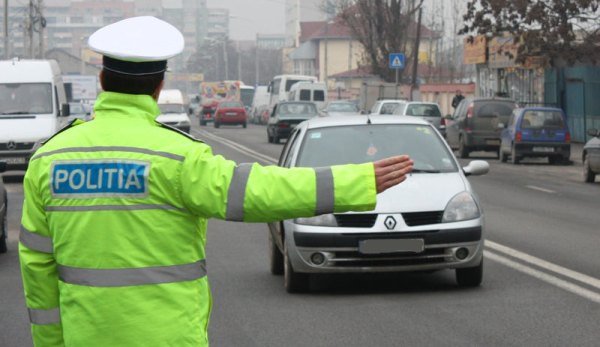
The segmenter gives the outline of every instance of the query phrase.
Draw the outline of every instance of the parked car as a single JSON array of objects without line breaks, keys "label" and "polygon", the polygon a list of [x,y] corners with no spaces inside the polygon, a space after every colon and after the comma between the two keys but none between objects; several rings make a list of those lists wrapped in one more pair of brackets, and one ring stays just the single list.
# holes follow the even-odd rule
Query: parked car
[{"label": "parked car", "polygon": [[376,209],[369,212],[332,213],[310,218],[299,218],[269,224],[269,243],[270,269],[273,274],[284,274],[285,287],[290,292],[307,291],[310,274],[365,272],[428,271],[455,268],[457,283],[462,286],[477,286],[482,282],[483,266],[484,219],[480,203],[467,178],[468,175],[481,175],[488,172],[489,164],[479,159],[462,168],[443,138],[428,122],[414,117],[364,116],[343,117],[318,117],[302,123],[294,130],[279,159],[279,165],[286,167],[323,167],[339,164],[368,162],[406,153],[414,160],[414,170],[403,183],[378,195]]},{"label": "parked car", "polygon": [[570,143],[571,139],[569,130],[567,125],[566,116],[562,110],[558,108],[544,107],[528,107],[524,108],[519,108],[514,110],[509,120],[508,125],[500,123],[498,127],[505,128],[501,134],[501,144],[499,158],[503,163],[510,157],[513,164],[518,163],[523,157],[547,157],[550,164],[554,164],[561,163],[565,164],[570,162]]},{"label": "parked car", "polygon": [[215,112],[214,123],[214,127],[218,128],[222,125],[242,125],[245,129],[247,126],[247,116],[245,108],[241,101],[223,101],[219,103]]},{"label": "parked car", "polygon": [[270,115],[267,125],[267,137],[269,143],[279,143],[280,139],[288,138],[291,132],[296,125],[308,119],[318,116],[318,112],[315,103],[303,101],[289,101],[276,104]]},{"label": "parked car", "polygon": [[177,89],[167,89],[161,91],[157,102],[161,113],[156,119],[156,121],[178,129],[189,134],[191,126],[191,122],[186,109],[181,91]]},{"label": "parked car", "polygon": [[326,116],[336,116],[355,115],[360,113],[358,106],[354,102],[346,100],[337,100],[328,102],[324,109],[321,110],[322,114]]},{"label": "parked car", "polygon": [[472,151],[492,151],[499,154],[501,131],[502,129],[498,127],[499,123],[507,124],[513,111],[518,106],[513,100],[504,98],[468,98],[461,101],[452,116],[446,116],[446,140],[453,149],[458,149],[458,154],[460,158],[467,158]]},{"label": "parked car", "polygon": [[394,111],[402,104],[406,102],[406,100],[394,99],[383,99],[375,102],[370,111],[370,115],[380,115],[378,114],[389,115],[394,114]]},{"label": "parked car", "polygon": [[596,175],[600,174],[600,129],[589,129],[587,133],[593,137],[587,141],[583,148],[582,157],[583,155],[583,173],[584,181],[588,183],[594,182]]},{"label": "parked car", "polygon": [[393,113],[395,115],[401,115],[418,117],[425,120],[434,125],[439,132],[445,137],[446,130],[445,129],[445,119],[443,119],[438,103],[426,102],[417,102],[407,101],[399,104]]},{"label": "parked car", "polygon": [[[4,253],[7,252],[7,247],[6,242],[8,229],[7,222],[7,209],[8,205],[7,192],[4,186],[2,175],[0,175],[0,200],[0,218],[0,253]],[[7,164],[5,161],[0,161],[0,174],[6,170]]]}]

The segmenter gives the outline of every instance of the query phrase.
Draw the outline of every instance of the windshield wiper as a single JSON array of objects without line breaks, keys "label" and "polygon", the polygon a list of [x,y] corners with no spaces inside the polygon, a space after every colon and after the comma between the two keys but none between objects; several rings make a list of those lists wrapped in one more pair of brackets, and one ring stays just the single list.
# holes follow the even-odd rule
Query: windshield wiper
[{"label": "windshield wiper", "polygon": [[440,170],[430,169],[414,169],[413,167],[412,173],[441,173],[441,171]]}]

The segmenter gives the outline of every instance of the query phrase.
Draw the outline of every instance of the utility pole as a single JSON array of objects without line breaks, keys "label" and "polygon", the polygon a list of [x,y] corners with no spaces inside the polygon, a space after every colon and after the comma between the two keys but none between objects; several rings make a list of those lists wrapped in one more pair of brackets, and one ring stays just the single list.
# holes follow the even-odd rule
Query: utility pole
[{"label": "utility pole", "polygon": [[34,58],[33,49],[33,27],[34,9],[33,0],[29,0],[29,9],[27,25],[28,37],[28,44],[29,58],[32,59]]},{"label": "utility pole", "polygon": [[5,59],[9,59],[9,44],[8,23],[8,0],[4,0],[4,55]]},{"label": "utility pole", "polygon": [[228,37],[224,36],[222,45],[224,58],[224,66],[225,76],[224,80],[229,80],[229,72],[228,61],[227,42],[227,38]]},{"label": "utility pole", "polygon": [[44,31],[46,24],[45,19],[43,15],[43,0],[38,0],[36,19],[39,23],[39,41],[38,45],[39,49],[39,57],[43,60],[45,55],[44,52]]},{"label": "utility pole", "polygon": [[256,36],[255,51],[255,86],[256,88],[259,84],[259,39],[259,35],[257,32]]},{"label": "utility pole", "polygon": [[416,89],[417,83],[418,64],[419,52],[420,41],[421,27],[422,11],[422,7],[420,7],[419,10],[417,25],[417,29],[415,47],[414,51],[413,64],[412,78],[411,95],[411,101],[412,99],[413,90]]},{"label": "utility pole", "polygon": [[237,60],[237,64],[238,76],[237,80],[240,81],[242,80],[242,64],[240,48],[239,44],[239,40],[236,41]]}]

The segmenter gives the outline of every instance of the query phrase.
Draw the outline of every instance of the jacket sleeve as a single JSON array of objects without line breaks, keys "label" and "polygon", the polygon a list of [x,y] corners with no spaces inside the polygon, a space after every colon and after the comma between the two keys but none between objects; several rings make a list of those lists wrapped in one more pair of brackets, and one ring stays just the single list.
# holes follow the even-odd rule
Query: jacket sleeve
[{"label": "jacket sleeve", "polygon": [[195,213],[208,218],[212,217],[234,221],[257,222],[265,222],[337,212],[373,210],[376,203],[376,190],[373,163],[346,165],[318,168],[283,168],[275,166],[262,166],[256,163],[238,165],[220,156],[213,156],[209,147],[203,146],[198,150],[187,156],[181,173],[182,197],[187,208]]},{"label": "jacket sleeve", "polygon": [[53,252],[53,245],[40,195],[35,184],[36,180],[31,165],[23,182],[25,197],[23,207],[19,245],[19,252],[22,276],[25,294],[25,299],[29,315],[34,346],[64,346],[62,327],[60,318],[57,268]]}]

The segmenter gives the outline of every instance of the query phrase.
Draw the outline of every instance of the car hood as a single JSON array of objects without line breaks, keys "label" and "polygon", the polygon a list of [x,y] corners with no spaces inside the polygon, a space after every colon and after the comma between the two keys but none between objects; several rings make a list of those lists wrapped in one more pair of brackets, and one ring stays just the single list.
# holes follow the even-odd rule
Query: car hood
[{"label": "car hood", "polygon": [[17,142],[35,142],[41,139],[46,139],[53,135],[66,118],[59,119],[53,115],[26,115],[28,116],[0,117],[0,142],[14,141]]},{"label": "car hood", "polygon": [[458,171],[451,173],[440,173],[436,174],[420,173],[410,174],[405,181],[396,186],[391,188],[377,196],[377,205],[375,211],[379,213],[413,212],[432,211],[441,211],[445,209],[450,199],[460,192],[465,191],[467,187],[462,176]]}]

